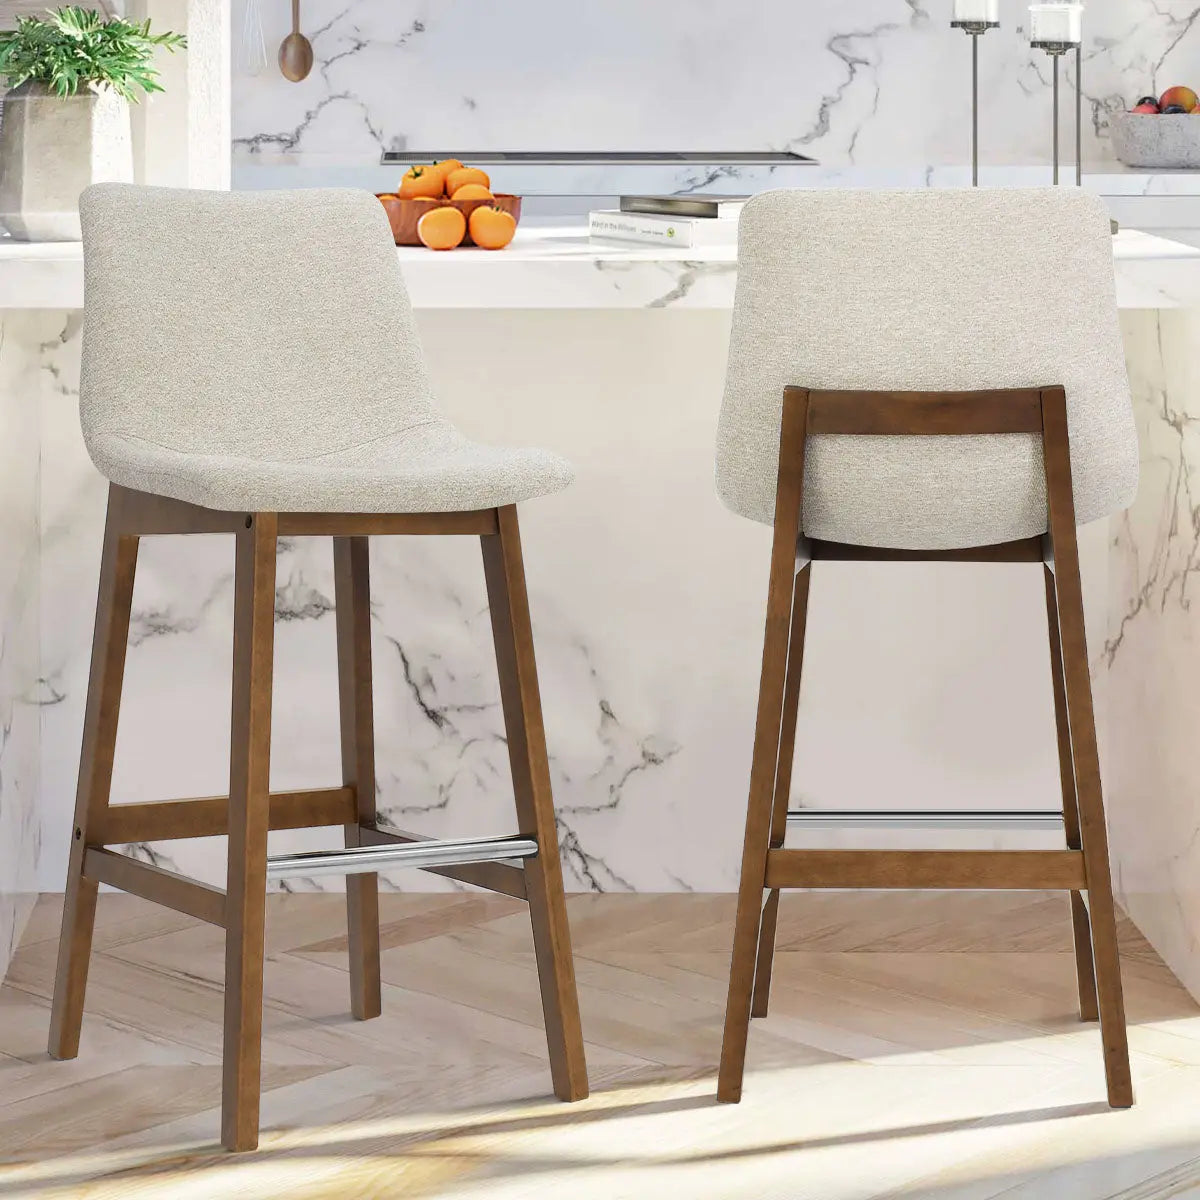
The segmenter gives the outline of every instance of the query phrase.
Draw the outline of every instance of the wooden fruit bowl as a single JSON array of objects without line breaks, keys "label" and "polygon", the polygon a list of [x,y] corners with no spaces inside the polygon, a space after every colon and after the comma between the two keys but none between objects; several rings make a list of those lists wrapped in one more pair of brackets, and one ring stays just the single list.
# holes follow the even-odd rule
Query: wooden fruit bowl
[{"label": "wooden fruit bowl", "polygon": [[[459,209],[468,221],[472,212],[480,206],[495,206],[508,213],[519,223],[521,211],[521,197],[509,194],[496,194],[493,199],[445,200],[432,203],[423,201],[396,197],[384,194],[378,196],[388,216],[396,245],[421,245],[417,232],[419,218],[434,207],[447,206]],[[473,244],[468,230],[462,245]]]}]

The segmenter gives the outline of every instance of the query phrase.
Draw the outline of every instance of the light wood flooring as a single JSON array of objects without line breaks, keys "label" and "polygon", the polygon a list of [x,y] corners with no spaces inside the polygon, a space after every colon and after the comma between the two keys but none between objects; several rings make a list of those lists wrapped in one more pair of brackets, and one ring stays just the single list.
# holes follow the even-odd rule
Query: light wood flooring
[{"label": "light wood flooring", "polygon": [[593,1097],[572,1107],[551,1100],[527,915],[516,902],[467,894],[384,897],[384,1016],[361,1024],[349,1018],[342,901],[334,896],[278,896],[269,907],[262,1149],[232,1158],[217,1150],[222,956],[220,931],[126,896],[102,896],[80,1057],[66,1064],[45,1057],[59,901],[42,899],[0,995],[0,1196],[119,1200],[283,1197],[610,1200],[837,1200],[885,1196],[947,1200],[1030,1197],[1076,1200],[1200,1197],[1200,1010],[1128,923],[1121,933],[1137,1107],[1118,1113],[1107,1110],[1097,1029],[1077,1022],[1065,899],[1034,894],[828,894],[784,896],[771,1016],[752,1025],[744,1101],[734,1108],[713,1102],[732,928],[733,896],[575,896],[570,903]]}]

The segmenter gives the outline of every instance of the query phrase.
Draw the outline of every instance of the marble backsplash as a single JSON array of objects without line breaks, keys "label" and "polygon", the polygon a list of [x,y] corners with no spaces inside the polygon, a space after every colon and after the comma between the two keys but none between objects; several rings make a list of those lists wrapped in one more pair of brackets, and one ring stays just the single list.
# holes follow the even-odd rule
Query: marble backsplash
[{"label": "marble backsplash", "polygon": [[[612,0],[602,5],[523,0],[501,5],[454,0],[306,0],[302,16],[317,59],[311,75],[298,85],[284,80],[275,63],[276,48],[289,29],[287,5],[234,0],[234,167],[267,160],[298,166],[373,164],[383,149],[501,150],[774,149],[813,155],[826,165],[962,164],[969,154],[969,54],[967,37],[949,27],[950,0],[763,0],[751,5],[714,0],[646,4],[638,0]],[[1147,92],[1180,82],[1200,86],[1200,34],[1193,0],[1088,0],[1085,18],[1085,161],[1109,161],[1108,114]],[[981,43],[982,138],[986,163],[1027,164],[1048,159],[1051,121],[1050,59],[1028,46],[1028,9],[1017,0],[1001,0],[1002,25]],[[255,72],[246,51],[245,31],[255,32],[254,13],[260,14],[267,61]],[[704,179],[681,170],[678,187],[703,185]]]},{"label": "marble backsplash", "polygon": [[[627,313],[422,313],[422,335],[450,414],[487,441],[539,440],[564,450],[579,466],[578,482],[562,496],[524,506],[522,522],[567,887],[578,890],[731,890],[736,878],[761,638],[762,587],[770,531],[724,514],[712,493],[711,455],[728,314],[631,310]],[[805,676],[819,700],[803,706],[794,803],[851,808],[868,795],[899,807],[1053,805],[1058,794],[1039,577],[1023,569],[856,566],[820,575]],[[1081,531],[1089,626],[1118,898],[1165,960],[1200,995],[1199,805],[1194,780],[1195,679],[1200,675],[1191,593],[1198,558],[1195,483],[1200,316],[1193,310],[1121,313],[1144,467],[1136,506],[1107,532],[1102,524]],[[79,313],[7,313],[0,329],[0,433],[11,469],[0,480],[5,554],[0,577],[0,963],[20,930],[34,891],[61,889],[74,793],[106,486],[86,457],[78,426]],[[511,831],[511,796],[477,545],[470,539],[376,539],[372,557],[380,806],[386,820],[439,837]],[[228,749],[232,550],[228,537],[143,540],[113,790],[117,802],[224,793]],[[339,779],[330,549],[324,540],[291,539],[279,547],[272,786],[281,789],[328,785]],[[220,884],[224,844],[216,839],[133,846],[140,857]],[[329,846],[328,831],[273,834],[274,850]],[[433,876],[396,873],[385,886],[425,890],[450,886]],[[666,403],[653,364],[671,363],[679,388]],[[621,386],[603,368],[615,343],[623,347]],[[527,361],[535,343],[542,372],[531,381]],[[832,844],[861,844],[862,834],[845,830]],[[573,379],[569,405],[555,380]],[[338,879],[290,883],[339,888]],[[465,328],[475,354],[461,354]],[[873,753],[859,752],[867,728]]]},{"label": "marble backsplash", "polygon": [[[572,573],[562,548],[579,545],[575,525],[562,517],[561,501],[528,505],[522,515],[540,677],[567,886],[577,890],[671,890],[733,886],[738,802],[715,824],[729,835],[698,845],[678,842],[679,807],[693,792],[696,780],[669,770],[680,751],[680,717],[662,702],[679,684],[643,655],[644,669],[630,672],[620,653],[630,642],[624,580],[605,600],[605,581]],[[510,777],[478,542],[473,538],[373,539],[371,560],[379,807],[392,825],[448,837],[512,832],[514,823]],[[143,538],[139,559],[113,785],[118,803],[227,792],[233,553],[229,537]],[[48,399],[41,411],[42,455],[53,467],[42,478],[43,667],[40,693],[47,851],[40,870],[44,890],[61,888],[78,750],[107,486],[86,456],[77,420],[78,337],[42,347],[46,376],[71,382],[69,394]],[[331,785],[339,779],[331,549],[327,538],[281,541],[277,584],[272,779],[274,790]],[[198,839],[129,847],[142,859],[220,884],[224,876],[224,840]],[[275,833],[273,851],[316,849],[334,844],[340,835],[318,830]],[[383,885],[431,892],[455,886],[435,876],[401,871]],[[704,431],[701,479],[715,509],[711,480],[712,432]],[[287,888],[341,890],[340,879],[288,880]],[[587,441],[594,441],[589,421],[608,419],[609,410],[587,404]],[[602,510],[594,495],[576,505],[575,518]],[[671,844],[671,855],[648,854],[646,847]],[[561,437],[549,429],[544,440],[561,446]]]},{"label": "marble backsplash", "polygon": [[[769,530],[723,511],[712,484],[713,447],[730,314],[632,309],[627,312],[419,313],[422,335],[440,395],[452,416],[484,441],[553,445],[576,463],[579,478],[564,494],[524,506],[521,518],[566,883],[574,890],[722,891],[736,886],[760,658]],[[1030,568],[850,564],[823,571],[815,587],[806,680],[815,697],[799,730],[796,800],[803,805],[853,807],[865,796],[896,807],[1053,805],[1057,786],[1040,574]],[[379,801],[386,820],[437,837],[511,832],[511,795],[478,545],[471,539],[376,539],[372,553]],[[142,540],[112,795],[118,803],[223,793],[227,786],[233,554],[227,536]],[[73,327],[44,315],[40,376],[42,573],[41,766],[42,890],[62,887],[74,794],[106,487],[86,457],[77,422],[79,343]],[[327,540],[292,539],[282,544],[278,579],[272,782],[276,790],[329,785],[339,779],[331,557]],[[198,839],[135,847],[135,854],[219,884],[223,879],[224,842]],[[273,850],[333,845],[337,835],[318,831],[273,834]],[[1103,645],[1103,533],[1099,540],[1099,587],[1090,587],[1093,646]],[[387,885],[424,891],[449,885],[434,876],[400,872]],[[863,835],[847,830],[830,836],[854,845]],[[337,878],[290,884],[340,888]]]},{"label": "marble backsplash", "polygon": [[44,366],[71,335],[64,314],[7,314],[0,328],[0,445],[3,449],[4,469],[0,473],[0,675],[0,979],[3,975],[36,897],[42,815],[39,804],[40,742],[39,696],[40,646],[39,428],[44,409],[52,403],[57,380]]},{"label": "marble backsplash", "polygon": [[1193,994],[1200,995],[1200,788],[1197,784],[1196,732],[1200,711],[1200,613],[1194,597],[1200,565],[1200,480],[1192,473],[1200,464],[1200,314],[1196,309],[1123,313],[1141,451],[1141,484],[1135,506],[1113,522],[1110,559],[1109,635],[1103,653],[1109,681],[1108,796],[1117,892],[1126,910]]}]

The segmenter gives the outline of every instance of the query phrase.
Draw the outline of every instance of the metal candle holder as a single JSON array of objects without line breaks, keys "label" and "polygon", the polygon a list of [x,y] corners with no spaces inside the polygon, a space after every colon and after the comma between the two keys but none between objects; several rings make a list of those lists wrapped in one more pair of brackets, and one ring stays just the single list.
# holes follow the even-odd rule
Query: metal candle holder
[{"label": "metal candle holder", "polygon": [[1053,62],[1053,184],[1060,184],[1060,58],[1074,50],[1076,70],[1075,155],[1076,165],[1076,185],[1082,187],[1082,42],[1047,41],[1035,40],[1030,43],[1036,49],[1041,49],[1051,57]]},{"label": "metal candle holder", "polygon": [[979,68],[979,38],[991,29],[999,27],[999,21],[981,20],[951,20],[951,27],[962,29],[970,36],[972,49],[972,186],[979,186]]}]

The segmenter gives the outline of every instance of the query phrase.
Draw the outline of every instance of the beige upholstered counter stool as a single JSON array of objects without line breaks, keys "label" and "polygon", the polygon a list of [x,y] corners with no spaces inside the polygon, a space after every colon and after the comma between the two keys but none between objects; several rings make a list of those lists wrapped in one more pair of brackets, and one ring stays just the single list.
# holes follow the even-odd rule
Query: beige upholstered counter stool
[{"label": "beige upholstered counter stool", "polygon": [[[1132,1096],[1075,527],[1126,508],[1137,490],[1138,452],[1117,317],[1109,219],[1099,200],[1074,189],[911,193],[779,191],[749,201],[741,219],[738,285],[717,456],[719,493],[733,512],[774,526],[761,682],[718,1097],[740,1099],[750,1018],[766,1014],[781,888],[1049,889],[1070,892],[1081,1016],[1100,1021],[1109,1104],[1127,1108]],[[788,813],[808,599],[815,562],[828,559],[1028,562],[1044,571],[1064,832],[1063,848],[1038,851],[856,851],[786,848],[785,835],[813,811]],[[843,816],[925,824],[958,816],[975,825],[984,814],[862,812]]]},{"label": "beige upholstered counter stool", "polygon": [[[265,902],[268,878],[290,874],[346,873],[352,1010],[362,1020],[381,1008],[378,869],[420,867],[529,902],[554,1091],[564,1101],[583,1098],[588,1087],[518,526],[516,503],[558,491],[572,479],[570,466],[547,451],[494,449],[467,441],[435,407],[385,213],[371,194],[339,190],[229,194],[99,185],[82,198],[86,293],[80,409],[86,444],[96,466],[111,481],[72,844],[50,1036],[50,1054],[69,1059],[78,1052],[98,884],[106,883],[225,928],[226,956],[222,1138],[229,1149],[252,1149],[258,1141]],[[480,537],[515,796],[516,835],[442,842],[380,828],[376,822],[368,536],[394,534]],[[109,793],[139,538],[150,534],[233,533],[235,550],[231,765],[228,797],[109,806]],[[343,784],[338,788],[290,793],[268,792],[277,537],[312,535],[333,537]],[[122,855],[109,845],[227,833],[227,888],[222,891]],[[345,850],[268,857],[268,830],[344,825]]]}]

